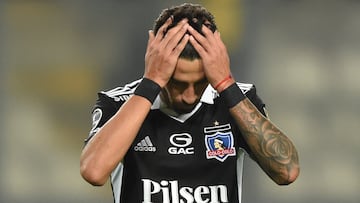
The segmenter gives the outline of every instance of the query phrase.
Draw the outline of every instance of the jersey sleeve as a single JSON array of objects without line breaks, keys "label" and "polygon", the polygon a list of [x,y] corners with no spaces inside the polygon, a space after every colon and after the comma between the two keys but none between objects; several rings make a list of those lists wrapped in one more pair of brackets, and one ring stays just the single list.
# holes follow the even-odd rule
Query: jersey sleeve
[{"label": "jersey sleeve", "polygon": [[93,108],[92,113],[92,126],[88,136],[85,140],[85,144],[87,144],[90,139],[95,135],[108,120],[115,115],[122,103],[116,102],[114,102],[114,100],[103,93],[98,93],[98,98]]},{"label": "jersey sleeve", "polygon": [[92,126],[88,136],[85,140],[86,145],[90,139],[96,134],[109,119],[112,118],[122,105],[133,95],[134,91],[139,83],[140,83],[141,79],[138,80],[134,81],[123,86],[116,87],[112,89],[106,91],[102,91],[98,93],[98,97],[92,111]]},{"label": "jersey sleeve", "polygon": [[257,91],[255,85],[252,85],[252,86],[249,91],[244,94],[247,96],[247,97],[256,107],[265,117],[267,117],[265,107],[265,105],[261,98],[258,96]]}]

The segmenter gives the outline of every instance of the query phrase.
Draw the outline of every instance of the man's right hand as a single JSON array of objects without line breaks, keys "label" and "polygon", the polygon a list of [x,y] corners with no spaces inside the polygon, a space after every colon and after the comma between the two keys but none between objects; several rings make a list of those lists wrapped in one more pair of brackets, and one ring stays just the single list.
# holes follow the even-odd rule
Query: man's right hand
[{"label": "man's right hand", "polygon": [[163,87],[167,84],[171,77],[174,71],[179,57],[184,48],[188,42],[189,38],[189,34],[185,34],[189,25],[186,18],[181,21],[174,27],[168,30],[167,34],[164,34],[168,27],[173,21],[172,15],[160,28],[155,36],[152,30],[149,31],[149,38],[146,51],[145,58],[145,68],[144,77],[152,80],[158,84]]}]

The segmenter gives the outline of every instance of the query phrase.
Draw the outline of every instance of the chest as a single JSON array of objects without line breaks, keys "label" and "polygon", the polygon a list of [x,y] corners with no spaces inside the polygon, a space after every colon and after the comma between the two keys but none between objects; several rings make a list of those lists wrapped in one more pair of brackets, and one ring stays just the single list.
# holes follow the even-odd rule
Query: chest
[{"label": "chest", "polygon": [[151,112],[145,121],[137,136],[128,152],[129,159],[133,164],[133,168],[143,171],[149,170],[149,173],[154,174],[155,171],[161,171],[161,175],[168,172],[180,174],[199,173],[213,169],[220,169],[223,167],[234,167],[238,150],[241,145],[240,135],[229,114],[222,112],[217,113],[211,112],[212,116],[208,116],[205,112],[200,112],[184,122],[178,121],[159,111],[157,112]]}]

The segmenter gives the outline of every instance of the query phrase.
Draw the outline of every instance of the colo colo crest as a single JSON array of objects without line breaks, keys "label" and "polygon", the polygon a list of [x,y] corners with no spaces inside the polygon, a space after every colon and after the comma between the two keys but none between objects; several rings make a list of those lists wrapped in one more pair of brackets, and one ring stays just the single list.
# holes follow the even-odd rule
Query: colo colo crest
[{"label": "colo colo crest", "polygon": [[225,124],[227,125],[220,125],[212,127],[205,127],[204,130],[205,136],[206,154],[207,159],[211,159],[214,158],[222,162],[225,161],[227,157],[236,155],[236,150],[234,147],[234,140],[230,124]]}]

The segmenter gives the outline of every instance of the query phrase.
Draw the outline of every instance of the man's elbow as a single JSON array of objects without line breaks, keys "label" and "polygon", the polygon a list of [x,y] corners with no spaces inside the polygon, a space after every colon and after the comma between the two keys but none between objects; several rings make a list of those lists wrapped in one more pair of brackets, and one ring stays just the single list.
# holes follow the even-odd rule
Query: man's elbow
[{"label": "man's elbow", "polygon": [[99,170],[97,170],[93,167],[89,167],[89,166],[85,164],[81,164],[80,167],[80,173],[83,178],[89,183],[94,186],[102,186],[106,183],[108,176],[106,176]]},{"label": "man's elbow", "polygon": [[282,175],[281,178],[280,178],[274,181],[279,185],[288,185],[292,183],[296,180],[299,175],[300,171],[299,167],[296,167],[294,168],[287,173]]}]

